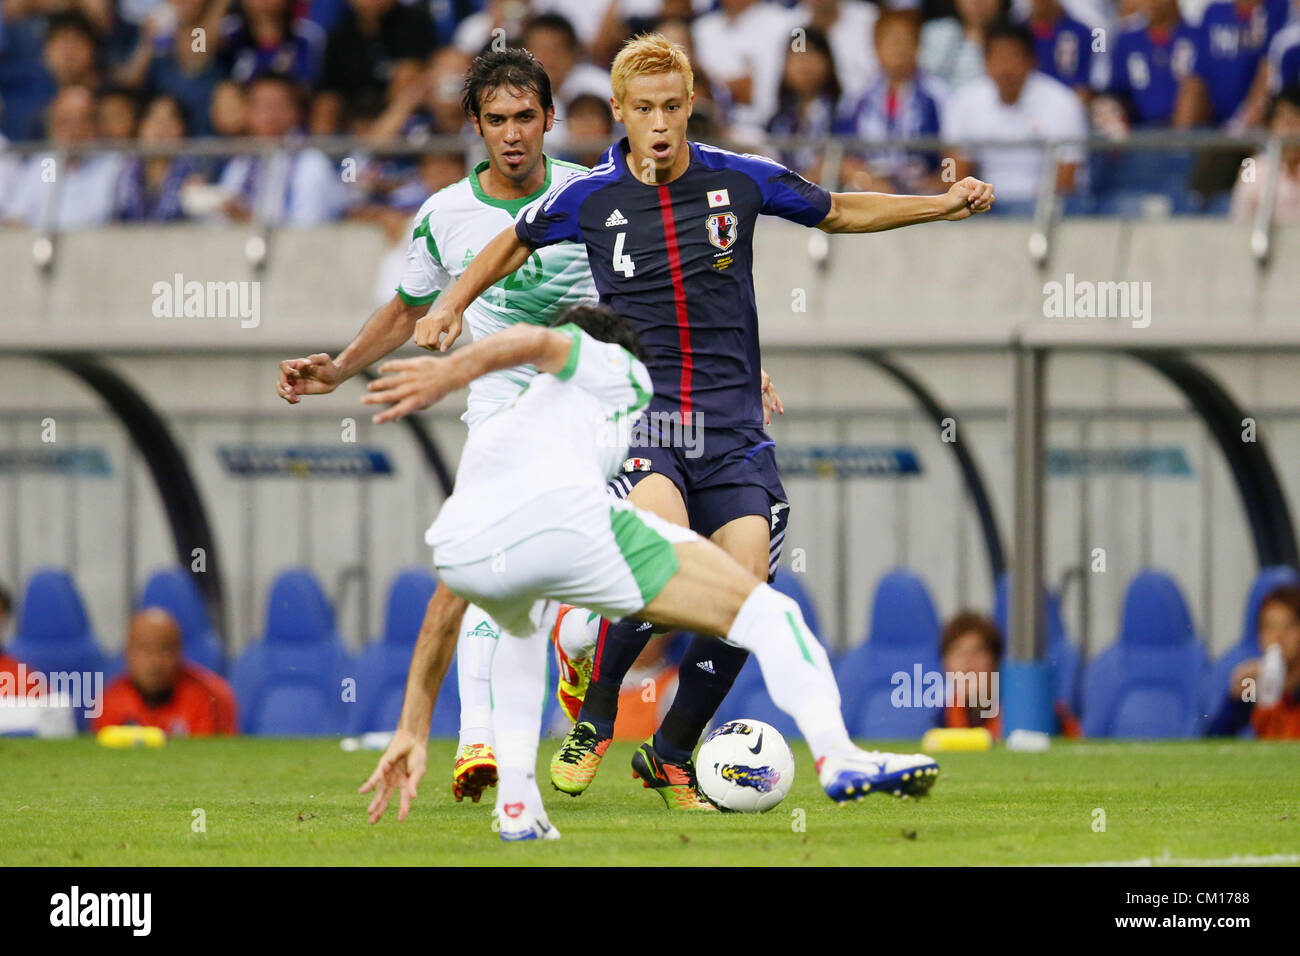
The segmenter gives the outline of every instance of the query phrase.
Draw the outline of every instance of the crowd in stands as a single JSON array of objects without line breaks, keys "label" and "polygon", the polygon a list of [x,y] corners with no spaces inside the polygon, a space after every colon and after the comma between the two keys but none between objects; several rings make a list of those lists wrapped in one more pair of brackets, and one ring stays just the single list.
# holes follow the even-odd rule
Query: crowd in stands
[{"label": "crowd in stands", "polygon": [[[396,236],[427,193],[465,175],[463,152],[427,153],[418,160],[382,155],[383,146],[472,131],[460,106],[461,79],[471,57],[494,43],[525,46],[552,76],[557,122],[547,150],[561,158],[590,163],[600,154],[589,147],[618,135],[609,106],[608,64],[625,37],[657,29],[685,47],[697,69],[692,137],[764,150],[766,137],[852,136],[867,142],[937,136],[950,150],[850,149],[837,170],[825,169],[822,148],[781,150],[779,157],[811,178],[853,189],[922,192],[969,171],[996,183],[1000,212],[1023,212],[1038,193],[1045,160],[1039,148],[961,147],[964,142],[1083,138],[1092,132],[1120,140],[1131,130],[1194,129],[1295,131],[1300,115],[1300,0],[805,0],[799,5],[773,0],[3,0],[0,17],[0,222],[73,228],[108,223],[259,216],[272,224],[308,226],[345,216],[377,222]],[[1232,211],[1247,217],[1258,203],[1262,176],[1237,176],[1244,154],[1088,156],[1078,149],[1062,149],[1054,186],[1086,212],[1088,196],[1165,191],[1178,211],[1224,210],[1235,182]],[[51,168],[43,155],[20,161],[5,144],[42,139],[56,146],[106,138],[159,145],[188,137],[255,137],[287,147],[278,154],[225,159],[130,159],[107,149],[68,163],[54,210],[45,208]],[[1276,215],[1300,221],[1299,148],[1285,154]],[[331,156],[292,144],[302,134],[352,136],[353,156]]]}]

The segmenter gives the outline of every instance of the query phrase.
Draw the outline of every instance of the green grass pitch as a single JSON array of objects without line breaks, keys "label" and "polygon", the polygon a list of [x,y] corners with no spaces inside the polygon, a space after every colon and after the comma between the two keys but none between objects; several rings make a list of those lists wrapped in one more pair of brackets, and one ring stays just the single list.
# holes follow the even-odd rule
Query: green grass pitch
[{"label": "green grass pitch", "polygon": [[[839,809],[819,790],[807,748],[796,744],[797,775],[792,793],[767,815],[674,814],[630,776],[631,743],[613,745],[591,790],[576,800],[544,788],[549,812],[564,839],[546,844],[503,845],[490,830],[489,805],[455,804],[448,785],[454,742],[431,741],[430,770],[408,821],[398,825],[395,802],[382,823],[371,828],[363,818],[367,799],[354,792],[378,759],[377,752],[343,752],[336,741],[245,739],[174,741],[157,750],[107,750],[86,739],[59,741],[0,739],[0,865],[909,865],[975,865],[1144,861],[1300,862],[1300,744],[1234,741],[1165,743],[1057,742],[1047,753],[940,753],[941,777],[928,799],[903,801],[877,795]],[[554,741],[543,741],[538,771],[542,782]],[[194,832],[197,809],[201,809],[207,832]]]}]

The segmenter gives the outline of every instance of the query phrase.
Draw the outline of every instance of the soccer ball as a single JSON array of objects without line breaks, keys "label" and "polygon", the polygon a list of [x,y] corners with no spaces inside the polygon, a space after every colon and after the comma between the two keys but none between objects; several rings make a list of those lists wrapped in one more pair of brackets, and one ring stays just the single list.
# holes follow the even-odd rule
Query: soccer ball
[{"label": "soccer ball", "polygon": [[764,812],[778,805],[788,793],[793,783],[795,766],[792,752],[781,734],[769,724],[751,719],[736,719],[721,724],[708,735],[700,748],[696,761],[699,788],[708,799],[723,810],[743,812]]}]

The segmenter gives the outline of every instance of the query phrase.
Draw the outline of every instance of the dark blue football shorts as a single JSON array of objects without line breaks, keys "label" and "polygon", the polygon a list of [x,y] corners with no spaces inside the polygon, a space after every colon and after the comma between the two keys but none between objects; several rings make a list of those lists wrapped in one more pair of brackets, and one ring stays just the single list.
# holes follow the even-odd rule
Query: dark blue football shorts
[{"label": "dark blue football shorts", "polygon": [[761,515],[769,521],[769,580],[774,576],[780,558],[789,512],[788,500],[777,471],[773,441],[761,427],[721,428],[700,428],[684,437],[657,434],[652,428],[636,427],[622,471],[610,480],[609,490],[618,497],[626,498],[637,483],[651,473],[667,476],[681,493],[687,509],[691,529],[707,538],[731,520],[748,515]]}]

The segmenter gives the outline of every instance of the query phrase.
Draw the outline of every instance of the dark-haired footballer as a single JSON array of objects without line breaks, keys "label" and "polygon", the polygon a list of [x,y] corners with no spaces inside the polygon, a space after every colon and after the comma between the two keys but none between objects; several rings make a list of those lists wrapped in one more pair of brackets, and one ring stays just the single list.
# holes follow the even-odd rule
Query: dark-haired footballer
[{"label": "dark-haired footballer", "polygon": [[[552,159],[543,152],[544,134],[552,128],[554,113],[549,76],[527,50],[511,49],[483,54],[474,60],[465,78],[463,104],[489,155],[465,178],[434,194],[421,206],[413,222],[405,270],[394,297],[367,321],[350,345],[335,358],[322,354],[281,362],[278,394],[293,405],[304,395],[325,394],[409,340],[416,322],[498,233],[512,226],[516,213],[548,189],[587,172],[586,168]],[[453,769],[453,793],[458,801],[468,795],[475,803],[497,779],[488,670],[500,629],[490,616],[439,585],[428,606],[413,658],[406,699],[418,699],[411,685],[431,685],[434,700],[456,648],[461,712],[458,755]],[[597,299],[583,244],[563,243],[533,253],[484,292],[465,315],[475,341],[520,323],[546,325],[576,303]],[[498,369],[470,383],[467,412],[461,417],[473,432],[479,424],[518,395],[537,373],[531,365]],[[427,741],[432,717],[432,702],[426,710],[403,708],[401,730]]]},{"label": "dark-haired footballer", "polygon": [[[692,67],[681,47],[654,33],[628,41],[611,65],[612,111],[629,133],[589,172],[554,188],[483,249],[474,263],[416,326],[416,345],[447,349],[461,331],[462,314],[490,285],[554,243],[584,242],[600,299],[629,321],[648,352],[655,393],[648,422],[675,422],[682,435],[699,428],[688,448],[660,434],[659,447],[637,448],[613,483],[633,504],[711,539],[759,580],[768,580],[778,560],[789,506],[774,465],[773,442],[764,430],[752,257],[752,235],[759,214],[775,215],[829,232],[871,232],[940,219],[959,220],[987,210],[993,202],[993,186],[970,177],[937,196],[898,196],[873,193],[830,193],[774,161],[686,142],[693,97]],[[712,810],[697,790],[692,755],[698,739],[747,658],[745,650],[702,638],[691,646],[679,672],[679,691],[657,734],[633,756],[633,770],[674,809]],[[589,686],[576,724],[551,762],[552,785],[576,796],[590,783],[612,737],[619,685],[652,632],[629,618],[600,627]],[[572,673],[588,646],[566,646],[561,623],[554,641],[563,666]]]}]

